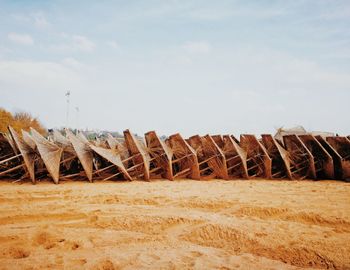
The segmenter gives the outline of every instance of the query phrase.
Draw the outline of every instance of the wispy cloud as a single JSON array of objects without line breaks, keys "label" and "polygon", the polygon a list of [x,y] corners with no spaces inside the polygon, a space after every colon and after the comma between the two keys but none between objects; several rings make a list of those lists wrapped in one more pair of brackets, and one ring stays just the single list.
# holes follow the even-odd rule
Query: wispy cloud
[{"label": "wispy cloud", "polygon": [[79,70],[85,67],[85,65],[84,65],[80,62],[74,58],[68,57],[66,58],[64,58],[61,62],[64,66],[74,68],[72,69]]},{"label": "wispy cloud", "polygon": [[115,41],[107,41],[106,44],[112,48],[115,49],[120,49],[120,45]]},{"label": "wispy cloud", "polygon": [[96,46],[95,46],[94,42],[93,42],[87,38],[88,37],[77,35],[72,36],[73,46],[83,51],[90,52],[94,50]]},{"label": "wispy cloud", "polygon": [[33,45],[34,43],[34,41],[30,34],[21,34],[12,32],[8,34],[8,39],[12,42],[23,45]]},{"label": "wispy cloud", "polygon": [[205,41],[191,41],[186,43],[181,47],[184,49],[184,50],[190,53],[199,54],[197,53],[202,54],[209,53],[211,50],[211,44]]},{"label": "wispy cloud", "polygon": [[286,14],[288,12],[284,9],[275,7],[271,7],[267,8],[268,7],[255,6],[248,8],[241,5],[236,4],[228,6],[219,5],[215,5],[206,7],[200,7],[189,9],[186,15],[187,16],[193,19],[198,20],[213,21],[222,20],[230,18],[240,18],[263,19],[267,19],[279,17]]},{"label": "wispy cloud", "polygon": [[[64,91],[70,88],[79,99],[81,109],[86,108],[82,116],[90,126],[115,129],[115,125],[108,120],[108,115],[117,115],[119,111],[129,111],[128,118],[119,117],[118,128],[129,128],[142,132],[152,128],[162,133],[181,132],[188,135],[192,133],[223,132],[266,132],[275,125],[303,124],[312,129],[330,129],[349,134],[349,127],[339,115],[349,115],[350,83],[350,30],[350,2],[346,0],[307,1],[303,0],[268,1],[196,0],[180,1],[142,1],[138,4],[96,1],[87,6],[74,2],[65,6],[61,1],[53,0],[50,4],[16,5],[5,3],[1,5],[3,15],[0,19],[0,30],[6,38],[0,46],[0,105],[30,106],[45,118],[50,126],[65,121],[65,115],[61,113],[65,108]],[[139,116],[143,111],[159,115],[159,122],[152,123],[141,121]],[[62,107],[53,109],[52,101],[55,90]],[[174,104],[180,104],[181,110],[169,110],[169,100]],[[215,108],[201,111],[201,117],[192,112],[194,108]],[[129,110],[129,102],[137,102],[133,111]],[[123,100],[116,109],[113,103],[116,99]],[[166,118],[158,111],[167,111]],[[90,110],[92,103],[97,110]],[[110,98],[98,99],[102,95]],[[47,104],[45,109],[41,103]]]},{"label": "wispy cloud", "polygon": [[32,15],[32,18],[35,26],[41,29],[45,29],[49,27],[52,24],[50,24],[42,13],[36,13]]},{"label": "wispy cloud", "polygon": [[60,35],[67,40],[65,41],[67,42],[52,45],[49,47],[51,50],[65,52],[73,51],[90,52],[94,51],[96,47],[95,43],[86,37],[81,35],[72,35],[72,36],[65,33],[64,33]]},{"label": "wispy cloud", "polygon": [[12,14],[11,17],[17,21],[22,23],[34,25],[36,27],[40,29],[46,29],[51,26],[50,22],[46,19],[45,13],[40,11],[41,12],[36,12],[28,14]]}]

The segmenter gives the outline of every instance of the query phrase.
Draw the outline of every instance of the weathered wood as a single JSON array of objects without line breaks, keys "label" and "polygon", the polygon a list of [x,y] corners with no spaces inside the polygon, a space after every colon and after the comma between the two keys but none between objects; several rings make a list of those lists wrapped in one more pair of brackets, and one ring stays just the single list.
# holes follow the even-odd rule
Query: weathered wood
[{"label": "weathered wood", "polygon": [[276,177],[277,176],[292,179],[292,176],[290,168],[290,162],[288,152],[284,149],[280,143],[275,140],[270,134],[263,134],[262,137],[262,143],[264,146],[268,154],[272,161],[272,178]]},{"label": "weathered wood", "polygon": [[181,176],[185,176],[191,179],[195,179],[199,180],[200,178],[199,165],[196,153],[194,149],[185,141],[179,133],[170,136],[167,142],[173,153],[172,160],[172,165],[173,173],[175,173],[174,178]]},{"label": "weathered wood", "polygon": [[265,148],[257,139],[254,135],[247,134],[243,134],[240,138],[240,144],[241,148],[245,150],[247,154],[247,158],[250,159],[247,163],[248,175],[250,177],[256,177],[271,178],[272,176],[271,169],[272,161],[267,152]]},{"label": "weathered wood", "polygon": [[[316,172],[315,168],[314,159],[311,153],[297,135],[287,135],[283,137],[283,141],[286,148],[289,154],[291,170],[292,178],[295,179],[307,178],[316,179]],[[306,166],[301,166],[300,162],[305,162]]]},{"label": "weathered wood", "polygon": [[139,175],[143,174],[144,181],[145,180],[149,180],[150,178],[150,157],[146,150],[146,148],[144,144],[136,139],[132,133],[128,130],[124,130],[124,137],[127,148],[129,152],[129,155],[133,157],[131,160],[131,166],[138,164],[142,164],[144,166],[139,166],[139,168],[135,173],[133,176],[135,179]]},{"label": "weathered wood", "polygon": [[328,153],[316,138],[312,135],[306,134],[308,135],[298,135],[298,136],[313,156],[313,160],[315,164],[316,176],[316,178],[321,179],[334,179],[334,168],[332,156]]},{"label": "weathered wood", "polygon": [[350,149],[350,140],[345,137],[338,136],[334,136],[332,137],[327,137],[326,140],[336,151],[341,157],[342,178],[342,179],[346,180],[350,180],[350,155],[349,157]]},{"label": "weathered wood", "polygon": [[[148,152],[152,160],[150,166],[153,167],[158,167],[162,169],[159,173],[162,177],[167,179],[172,180],[174,179],[172,169],[172,164],[171,162],[173,154],[170,148],[162,141],[160,139],[157,135],[155,131],[150,131],[145,134],[145,138]],[[152,179],[152,174],[151,177]]]}]

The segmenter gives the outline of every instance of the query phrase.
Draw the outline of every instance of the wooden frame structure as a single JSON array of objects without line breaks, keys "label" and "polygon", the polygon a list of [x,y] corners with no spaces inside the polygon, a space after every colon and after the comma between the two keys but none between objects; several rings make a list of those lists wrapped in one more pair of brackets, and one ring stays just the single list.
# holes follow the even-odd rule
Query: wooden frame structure
[{"label": "wooden frame structure", "polygon": [[56,145],[55,143],[51,142],[46,139],[39,133],[34,129],[31,128],[31,136],[36,145],[36,147],[40,155],[41,159],[42,159],[49,174],[52,178],[55,184],[59,184],[60,164],[66,161],[62,161],[61,160],[63,149]]},{"label": "wooden frame structure", "polygon": [[240,146],[247,154],[247,169],[249,178],[264,178],[271,179],[271,171],[272,161],[263,145],[260,143],[254,135],[246,134],[240,135]]},{"label": "wooden frame structure", "polygon": [[194,149],[197,155],[200,175],[200,179],[220,178],[218,179],[228,179],[228,176],[226,164],[226,160],[224,155],[220,149],[216,144],[210,135],[207,135],[203,137],[196,135],[189,138],[188,141],[189,145]]},{"label": "wooden frame structure", "polygon": [[262,139],[262,143],[272,161],[271,172],[271,176],[274,180],[274,178],[283,179],[287,178],[288,179],[292,179],[292,176],[290,168],[290,162],[288,153],[272,135],[268,134],[263,134],[261,135]]},{"label": "wooden frame structure", "polygon": [[[14,178],[22,176],[27,172],[31,172],[30,176],[34,184],[35,182],[35,177],[33,177],[34,173],[34,168],[32,171],[30,168],[30,162],[23,164],[22,160],[24,160],[23,154],[19,150],[14,141],[13,137],[0,133],[0,148],[1,152],[0,157],[0,177],[7,177]],[[11,127],[8,127],[11,135],[11,131],[17,134]],[[27,156],[26,157],[26,161],[28,161]],[[29,167],[27,168],[27,164]]]},{"label": "wooden frame structure", "polygon": [[209,160],[208,161],[209,166],[212,167],[217,177],[217,178],[222,179],[228,180],[229,179],[227,167],[226,160],[225,156],[221,149],[218,146],[210,135],[205,135],[202,139],[203,151],[204,155],[208,157],[214,157]]},{"label": "wooden frame structure", "polygon": [[122,160],[125,160],[129,158],[129,153],[127,148],[125,144],[125,140],[123,143],[120,142],[114,137],[109,133],[108,132],[107,139],[107,143],[110,148],[113,149],[117,150],[118,152],[121,156]]},{"label": "wooden frame structure", "polygon": [[228,176],[230,179],[237,178],[241,178],[248,179],[248,173],[246,159],[247,161],[247,155],[245,151],[241,148],[234,137],[229,135],[223,135],[225,136],[217,135],[213,135],[212,137],[215,142],[221,149],[225,157]]},{"label": "wooden frame structure", "polygon": [[150,157],[143,142],[139,141],[135,137],[129,130],[125,130],[124,133],[125,144],[126,144],[129,154],[128,162],[129,164],[127,167],[130,175],[135,179],[143,179],[149,182],[150,178]]},{"label": "wooden frame structure", "polygon": [[216,179],[248,179],[252,178],[293,179],[339,179],[350,180],[350,141],[347,137],[304,134],[291,134],[283,136],[283,144],[268,134],[263,134],[259,141],[254,135],[242,134],[239,141],[232,135],[206,135],[202,137],[195,135],[186,140],[181,135],[177,133],[164,140],[160,139],[155,131],[147,132],[143,138],[134,135],[128,130],[124,130],[124,138],[115,138],[109,134],[106,139],[102,139],[89,141],[82,133],[75,134],[68,129],[65,136],[55,130],[47,139],[33,129],[29,132],[22,130],[21,134],[17,133],[13,128],[9,127],[9,134],[0,134],[0,175],[2,179],[11,178],[16,180],[29,179],[34,183],[48,176],[57,184],[60,180],[85,178],[91,182],[97,180],[134,180],[167,179],[171,180],[187,178],[201,180]]},{"label": "wooden frame structure", "polygon": [[323,137],[319,135],[314,136],[317,140],[323,147],[331,156],[333,161],[333,166],[334,170],[333,174],[335,179],[342,179],[342,158],[339,154]]},{"label": "wooden frame structure", "polygon": [[173,180],[172,163],[172,156],[173,156],[172,152],[164,142],[160,140],[155,131],[150,131],[145,134],[145,137],[147,148],[148,153],[150,157],[150,177],[153,179],[158,179],[164,178],[169,180]]},{"label": "wooden frame structure", "polygon": [[316,179],[316,172],[314,163],[314,159],[311,153],[297,135],[292,134],[283,136],[283,140],[285,147],[289,154],[290,160],[290,166],[292,177],[292,179],[304,179],[308,178],[312,179]]},{"label": "wooden frame structure", "polygon": [[[63,160],[62,165],[62,166],[66,173],[65,174],[62,170],[60,173],[60,179],[77,179],[77,177],[81,176],[85,175],[84,174],[81,169],[82,169],[81,161],[71,141],[60,133],[59,131],[55,130],[53,132],[53,137],[52,139],[54,143],[62,149],[62,155],[61,159]],[[65,131],[68,132],[72,135],[69,137],[72,137],[73,133],[69,131]],[[89,178],[87,179],[91,182]]]},{"label": "wooden frame structure", "polygon": [[350,180],[350,142],[346,137],[334,136],[332,137],[327,137],[326,140],[337,152],[341,157],[342,178],[342,179],[346,180]]},{"label": "wooden frame structure", "polygon": [[66,130],[67,137],[71,144],[82,166],[86,176],[89,181],[92,182],[93,180],[93,153],[91,147],[89,147],[88,142],[88,141],[83,138],[79,138],[73,134],[70,130]]},{"label": "wooden frame structure", "polygon": [[109,152],[110,148],[106,148],[106,144],[98,144],[101,146],[97,146],[93,143],[87,140],[87,138],[81,133],[79,133],[75,136],[73,133],[69,132],[67,134],[72,143],[83,166],[85,171],[85,173],[90,181],[99,180],[104,181],[112,179],[116,179],[116,177],[124,176],[124,179],[130,180],[127,174],[125,178],[125,169],[120,163],[120,158],[114,155],[114,151],[110,151]]},{"label": "wooden frame structure", "polygon": [[177,133],[170,136],[166,142],[168,146],[169,146],[173,153],[171,162],[172,166],[173,176],[174,179],[181,178],[188,178],[198,180],[200,179],[200,173],[198,160],[195,151],[182,137],[179,133]]},{"label": "wooden frame structure", "polygon": [[313,156],[314,164],[315,168],[316,178],[321,179],[334,179],[334,168],[333,161],[332,157],[319,142],[313,135],[309,134],[304,134],[306,135],[298,135],[298,136],[311,153]]}]

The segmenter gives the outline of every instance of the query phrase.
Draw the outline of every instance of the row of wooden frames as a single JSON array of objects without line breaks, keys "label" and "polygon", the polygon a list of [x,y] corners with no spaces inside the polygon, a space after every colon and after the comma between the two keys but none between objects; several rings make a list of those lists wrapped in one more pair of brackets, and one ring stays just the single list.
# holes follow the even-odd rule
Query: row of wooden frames
[{"label": "row of wooden frames", "polygon": [[0,178],[13,179],[17,181],[29,179],[34,183],[39,180],[50,177],[56,185],[61,180],[72,179],[76,180],[101,181],[122,179],[126,180],[177,179],[194,179],[198,180],[217,179],[252,179],[256,178],[273,179],[334,179],[345,180],[350,179],[350,138],[337,136],[324,138],[307,134],[303,135],[288,135],[279,140],[267,134],[258,139],[255,135],[241,135],[239,140],[231,135],[217,135],[195,136],[185,139],[179,134],[172,135],[165,140],[161,140],[154,131],[146,133],[144,139],[135,136],[128,130],[124,130],[124,138],[116,138],[110,135],[104,140],[98,139],[90,141],[81,133],[75,134],[69,130],[65,130],[65,136],[56,130],[51,137],[45,138],[32,128],[30,132],[22,131],[21,135],[9,126],[9,132],[0,136]]}]

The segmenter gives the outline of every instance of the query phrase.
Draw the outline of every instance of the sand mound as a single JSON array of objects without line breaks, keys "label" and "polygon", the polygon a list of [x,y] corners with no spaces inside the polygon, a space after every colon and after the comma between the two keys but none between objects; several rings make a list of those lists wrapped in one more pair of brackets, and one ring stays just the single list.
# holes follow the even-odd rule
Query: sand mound
[{"label": "sand mound", "polygon": [[248,236],[248,234],[229,227],[222,226],[218,226],[210,224],[199,228],[192,231],[188,234],[183,235],[182,239],[201,245],[223,249],[226,249],[236,254],[245,253],[250,253],[259,256],[261,256],[280,261],[290,264],[303,267],[317,267],[331,269],[336,269],[334,262],[330,260],[325,256],[323,256],[315,251],[306,247],[298,248],[287,248],[283,246],[279,246],[275,247],[264,244],[255,239]]},{"label": "sand mound", "polygon": [[109,182],[89,184],[82,182],[65,182],[57,186],[44,182],[36,185],[1,183],[0,240],[0,268],[9,269],[194,269],[289,269],[305,268],[350,269],[350,187],[348,183],[324,181],[320,182],[308,181],[299,182],[283,181],[187,181],[125,182]]},{"label": "sand mound", "polygon": [[259,207],[253,207],[245,206],[247,207],[242,207],[232,213],[239,216],[250,216],[257,217],[261,219],[274,219],[297,222],[313,225],[326,226],[341,228],[346,231],[350,232],[350,222],[347,221],[339,217],[335,217],[329,216],[327,218],[323,217],[319,214],[311,212],[298,212],[285,208]]}]

